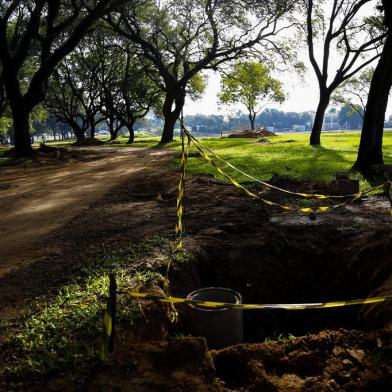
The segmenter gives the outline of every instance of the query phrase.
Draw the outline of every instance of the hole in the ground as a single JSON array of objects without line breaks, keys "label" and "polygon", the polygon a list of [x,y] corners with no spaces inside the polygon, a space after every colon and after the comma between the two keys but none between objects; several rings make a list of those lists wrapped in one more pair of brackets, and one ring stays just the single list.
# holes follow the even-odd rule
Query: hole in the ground
[{"label": "hole in the ground", "polygon": [[[196,260],[187,265],[177,265],[172,277],[174,294],[185,295],[196,289],[212,286],[229,288],[240,293],[244,303],[291,303],[340,301],[367,297],[382,284],[392,271],[390,262],[374,273],[374,266],[378,263],[368,254],[371,247],[365,240],[363,247],[359,246],[354,255],[346,250],[353,247],[353,239],[340,235],[331,236],[321,235],[318,243],[304,233],[301,235],[293,234],[288,236],[276,236],[272,239],[251,236],[234,241],[230,236],[219,241],[205,243],[196,256]],[[273,339],[286,338],[291,335],[298,336],[326,329],[353,328],[361,328],[365,326],[359,322],[360,305],[340,308],[289,311],[283,310],[245,310],[243,314],[244,322],[244,341],[249,342],[261,342],[268,338]],[[373,257],[389,261],[390,249],[381,243],[375,254],[373,248]]]}]

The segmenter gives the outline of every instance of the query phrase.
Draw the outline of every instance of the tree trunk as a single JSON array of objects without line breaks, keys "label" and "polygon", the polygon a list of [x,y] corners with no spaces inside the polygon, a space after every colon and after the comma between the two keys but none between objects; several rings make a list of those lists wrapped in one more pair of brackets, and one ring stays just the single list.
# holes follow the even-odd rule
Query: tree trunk
[{"label": "tree trunk", "polygon": [[[171,93],[166,93],[165,101],[163,106],[164,126],[160,144],[165,144],[173,141],[174,131],[175,124],[179,117],[184,105],[185,101],[185,92],[179,90],[176,95]],[[172,108],[174,104],[174,109]]]},{"label": "tree trunk", "polygon": [[106,120],[106,124],[109,129],[110,137],[110,141],[115,141],[117,138],[118,131],[115,129],[114,124],[115,119],[111,116],[108,117],[110,118]]},{"label": "tree trunk", "polygon": [[85,140],[85,132],[83,130],[79,129],[76,129],[75,127],[74,131],[77,141],[77,142],[81,142],[81,141]]},{"label": "tree trunk", "polygon": [[134,142],[135,136],[134,129],[134,125],[136,120],[133,121],[127,124],[127,126],[129,133],[129,138],[127,142],[127,144],[133,144]]},{"label": "tree trunk", "polygon": [[92,139],[96,138],[95,137],[95,130],[96,126],[94,120],[91,122],[90,137]]},{"label": "tree trunk", "polygon": [[316,113],[315,118],[312,129],[310,140],[310,145],[316,146],[321,144],[321,133],[324,120],[325,113],[329,103],[330,97],[327,93],[322,93],[321,95],[320,93],[320,98]]},{"label": "tree trunk", "polygon": [[113,126],[113,124],[111,124],[109,125],[110,141],[115,141],[117,138],[117,133]]},{"label": "tree trunk", "polygon": [[14,139],[15,149],[15,155],[24,157],[33,155],[33,150],[31,142],[29,116],[30,114],[28,110],[24,109],[24,105],[21,103],[12,103],[11,107],[13,119]]},{"label": "tree trunk", "polygon": [[392,32],[389,31],[384,47],[382,55],[376,68],[372,80],[365,112],[357,160],[353,168],[362,172],[369,172],[373,164],[383,164],[382,144],[385,116],[390,91],[392,84]]},{"label": "tree trunk", "polygon": [[249,119],[251,124],[251,130],[254,131],[255,129],[255,119],[256,115],[255,113],[251,113],[250,111],[249,115]]}]

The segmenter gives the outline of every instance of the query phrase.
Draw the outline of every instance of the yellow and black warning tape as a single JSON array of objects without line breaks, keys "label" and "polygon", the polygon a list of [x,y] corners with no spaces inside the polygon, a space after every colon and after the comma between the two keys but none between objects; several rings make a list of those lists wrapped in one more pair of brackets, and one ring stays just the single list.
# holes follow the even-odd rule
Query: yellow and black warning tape
[{"label": "yellow and black warning tape", "polygon": [[384,185],[377,186],[366,192],[360,192],[352,194],[340,195],[328,195],[313,193],[308,193],[296,192],[285,189],[271,184],[267,182],[261,180],[249,174],[238,168],[234,165],[221,157],[206,146],[195,137],[184,127],[183,131],[192,141],[195,145],[197,144],[200,148],[207,152],[218,160],[239,173],[252,180],[265,186],[279,191],[285,193],[303,197],[306,198],[327,199],[336,198],[336,199],[359,198],[370,192],[382,187]]},{"label": "yellow and black warning tape", "polygon": [[214,168],[214,169],[236,187],[242,191],[251,198],[259,200],[266,204],[271,206],[275,206],[284,210],[284,211],[291,212],[297,211],[305,213],[322,213],[331,211],[344,206],[354,201],[375,190],[383,188],[385,185],[383,184],[373,188],[370,190],[356,194],[354,197],[341,203],[335,205],[312,207],[294,207],[281,204],[261,197],[244,186],[234,179],[220,168],[216,163],[198,143],[194,141],[194,139],[186,129],[184,131],[188,138],[192,140],[194,145],[207,162],[208,161]]},{"label": "yellow and black warning tape", "polygon": [[[178,249],[182,248],[182,237],[184,229],[183,224],[184,203],[185,193],[185,186],[186,168],[190,149],[191,139],[187,136],[187,142],[185,145],[185,138],[183,133],[181,138],[182,142],[182,153],[180,169],[180,179],[178,187],[178,192],[176,205],[177,213],[177,222],[175,228],[175,233],[177,237],[177,247]],[[186,128],[182,127],[183,131]]]},{"label": "yellow and black warning tape", "polygon": [[334,308],[358,305],[365,305],[385,302],[392,299],[392,296],[378,296],[361,299],[342,301],[323,302],[305,303],[268,304],[238,304],[210,301],[200,301],[183,298],[168,296],[160,296],[146,293],[123,290],[117,293],[126,295],[136,299],[156,300],[163,303],[178,304],[184,303],[206,308],[225,308],[251,310],[276,310],[280,309],[285,310],[298,310],[317,309]]}]

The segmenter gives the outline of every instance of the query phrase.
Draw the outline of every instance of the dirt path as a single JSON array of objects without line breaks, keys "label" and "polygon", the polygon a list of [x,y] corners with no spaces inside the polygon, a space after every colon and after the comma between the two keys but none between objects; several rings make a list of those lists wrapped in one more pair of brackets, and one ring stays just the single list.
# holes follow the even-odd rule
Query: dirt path
[{"label": "dirt path", "polygon": [[82,211],[94,203],[121,182],[125,181],[129,175],[143,171],[154,161],[161,161],[167,158],[169,152],[164,150],[156,150],[145,148],[123,148],[119,149],[111,148],[88,150],[89,159],[83,162],[73,162],[47,167],[26,167],[21,170],[20,166],[14,167],[2,168],[0,174],[0,204],[1,208],[0,223],[0,277],[7,273],[24,265],[36,254],[40,247],[44,246],[47,239],[50,235],[70,221]]}]

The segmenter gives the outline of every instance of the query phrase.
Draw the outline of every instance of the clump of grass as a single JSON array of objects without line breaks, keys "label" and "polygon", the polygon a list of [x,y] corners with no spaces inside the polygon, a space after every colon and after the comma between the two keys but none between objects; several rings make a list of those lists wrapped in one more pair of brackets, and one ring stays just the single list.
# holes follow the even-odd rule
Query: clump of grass
[{"label": "clump of grass", "polygon": [[268,344],[273,342],[280,341],[289,341],[295,339],[297,337],[290,333],[278,333],[280,334],[275,334],[271,337],[267,337],[264,341],[264,343]]},{"label": "clump of grass", "polygon": [[[129,268],[134,261],[144,257],[158,247],[169,249],[170,245],[167,240],[158,235],[138,244],[133,244],[125,248],[107,249],[101,257],[91,258],[86,262],[78,275],[74,277],[72,281],[61,288],[55,296],[46,295],[36,299],[35,303],[14,322],[6,322],[0,325],[4,338],[0,348],[0,376],[5,376],[10,380],[37,380],[49,373],[77,369],[78,373],[85,371],[95,362],[99,352],[98,338],[102,329],[102,317],[106,299],[108,294],[108,273],[116,273],[119,288],[155,278],[159,280],[163,278],[159,272],[145,269],[135,271],[129,276]],[[139,307],[134,303],[118,309],[118,319],[132,322],[141,315]]]}]

